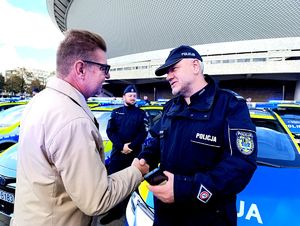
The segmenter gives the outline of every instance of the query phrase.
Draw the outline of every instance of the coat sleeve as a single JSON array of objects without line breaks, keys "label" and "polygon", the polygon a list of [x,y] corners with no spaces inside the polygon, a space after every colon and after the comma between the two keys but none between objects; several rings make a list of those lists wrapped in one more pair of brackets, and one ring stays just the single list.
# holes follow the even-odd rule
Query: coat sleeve
[{"label": "coat sleeve", "polygon": [[111,114],[111,117],[108,122],[106,132],[108,137],[111,141],[116,149],[119,150],[123,150],[123,146],[124,146],[123,142],[121,140],[118,135],[118,129],[116,123],[116,113],[114,109]]},{"label": "coat sleeve", "polygon": [[212,200],[221,199],[235,195],[243,190],[249,182],[256,169],[257,141],[255,127],[251,120],[248,109],[244,100],[239,100],[233,96],[229,104],[223,133],[224,141],[221,159],[217,165],[212,169],[205,172],[201,172],[197,173],[193,176],[175,175],[174,182],[174,191],[175,201],[197,200],[199,203],[204,204]]},{"label": "coat sleeve", "polygon": [[105,166],[101,159],[99,152],[103,152],[101,144],[102,139],[95,125],[88,119],[80,118],[69,123],[62,129],[58,133],[51,144],[49,149],[53,163],[57,169],[58,173],[62,180],[68,194],[79,209],[88,215],[98,215],[106,212],[130,194],[139,184],[142,180],[142,175],[136,167],[131,166],[114,174],[108,176]]},{"label": "coat sleeve", "polygon": [[158,164],[160,160],[160,136],[159,138],[160,125],[161,123],[159,119],[150,129],[149,132],[150,137],[148,138],[144,144],[143,150],[142,151],[139,155],[138,158],[140,159],[142,158],[146,160],[146,161],[150,166],[150,170],[157,167]]},{"label": "coat sleeve", "polygon": [[129,148],[133,149],[134,150],[138,147],[140,147],[144,142],[147,136],[148,119],[147,118],[146,113],[142,110],[138,112],[140,114],[138,118],[139,118],[139,125],[137,129],[137,135],[133,140],[129,146]]}]

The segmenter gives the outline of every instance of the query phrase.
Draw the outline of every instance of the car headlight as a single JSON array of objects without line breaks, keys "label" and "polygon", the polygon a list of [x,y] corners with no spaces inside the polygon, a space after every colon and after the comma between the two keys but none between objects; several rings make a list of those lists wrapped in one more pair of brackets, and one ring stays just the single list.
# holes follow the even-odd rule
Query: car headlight
[{"label": "car headlight", "polygon": [[130,226],[151,226],[153,225],[154,215],[154,210],[146,205],[142,198],[140,196],[137,192],[133,192],[127,206],[126,211],[126,216],[127,224]]}]

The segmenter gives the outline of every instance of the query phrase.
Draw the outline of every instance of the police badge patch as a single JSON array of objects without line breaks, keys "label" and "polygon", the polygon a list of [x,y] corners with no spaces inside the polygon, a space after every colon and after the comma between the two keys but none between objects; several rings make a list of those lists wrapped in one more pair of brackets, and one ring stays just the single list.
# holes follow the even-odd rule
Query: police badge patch
[{"label": "police badge patch", "polygon": [[249,155],[254,151],[254,147],[253,134],[250,132],[241,131],[237,131],[236,134],[236,143],[237,147],[241,153],[245,155]]},{"label": "police badge patch", "polygon": [[197,198],[201,201],[201,202],[206,203],[208,202],[212,195],[212,193],[205,187],[201,184],[198,194]]}]

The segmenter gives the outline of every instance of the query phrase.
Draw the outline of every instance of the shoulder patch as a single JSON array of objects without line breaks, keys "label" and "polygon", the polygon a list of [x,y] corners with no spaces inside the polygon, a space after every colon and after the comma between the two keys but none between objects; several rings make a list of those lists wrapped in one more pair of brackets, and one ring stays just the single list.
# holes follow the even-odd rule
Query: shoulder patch
[{"label": "shoulder patch", "polygon": [[249,155],[253,153],[254,149],[254,147],[253,134],[250,132],[241,131],[237,131],[236,134],[236,144],[238,149],[241,153],[245,155]]}]

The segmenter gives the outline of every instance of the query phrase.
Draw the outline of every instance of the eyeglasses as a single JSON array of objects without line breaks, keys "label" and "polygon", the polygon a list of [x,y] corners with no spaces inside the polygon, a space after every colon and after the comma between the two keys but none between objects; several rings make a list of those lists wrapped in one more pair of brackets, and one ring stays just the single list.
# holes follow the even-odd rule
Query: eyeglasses
[{"label": "eyeglasses", "polygon": [[111,66],[107,64],[103,64],[91,61],[85,60],[81,60],[84,62],[89,64],[93,64],[99,66],[99,69],[105,73],[105,75],[108,75],[109,71]]}]

